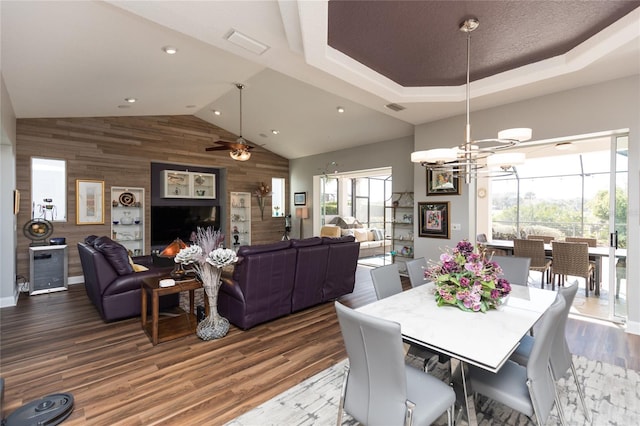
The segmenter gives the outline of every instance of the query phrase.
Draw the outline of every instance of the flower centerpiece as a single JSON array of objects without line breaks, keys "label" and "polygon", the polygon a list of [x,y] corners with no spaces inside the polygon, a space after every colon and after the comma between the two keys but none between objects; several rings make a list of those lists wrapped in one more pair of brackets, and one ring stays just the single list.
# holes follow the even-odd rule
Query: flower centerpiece
[{"label": "flower centerpiece", "polygon": [[466,240],[458,243],[452,251],[441,254],[439,263],[425,270],[425,277],[435,282],[436,287],[435,296],[438,306],[452,305],[469,312],[485,312],[498,306],[503,303],[503,299],[511,292],[511,284],[505,279],[497,277],[503,273],[500,267],[496,262],[486,258],[485,251],[481,246],[477,251],[472,244]]},{"label": "flower centerpiece", "polygon": [[261,212],[261,218],[263,221],[263,217],[265,205],[265,198],[269,195],[271,194],[270,187],[263,182],[260,182],[259,186],[254,192],[258,200],[258,204]]},{"label": "flower centerpiece", "polygon": [[214,231],[212,227],[204,228],[198,227],[194,244],[180,250],[175,257],[175,262],[185,265],[191,265],[198,278],[202,282],[209,303],[209,315],[197,325],[196,333],[202,340],[210,340],[220,338],[226,335],[229,329],[229,321],[217,312],[217,299],[220,286],[220,279],[222,267],[237,262],[237,255],[233,250],[222,248],[224,236],[220,231]]}]

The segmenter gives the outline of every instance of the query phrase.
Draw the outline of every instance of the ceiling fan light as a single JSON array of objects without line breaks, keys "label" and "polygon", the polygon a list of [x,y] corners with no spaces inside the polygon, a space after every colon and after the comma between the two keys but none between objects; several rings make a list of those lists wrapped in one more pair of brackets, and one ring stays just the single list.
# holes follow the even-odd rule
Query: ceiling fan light
[{"label": "ceiling fan light", "polygon": [[426,164],[424,163],[435,164],[440,164],[449,162],[457,160],[458,156],[458,150],[451,148],[440,148],[434,149],[413,152],[411,155],[411,162]]},{"label": "ceiling fan light", "polygon": [[498,133],[498,139],[522,142],[532,139],[532,128],[512,128],[503,130]]},{"label": "ceiling fan light", "polygon": [[526,160],[526,156],[524,153],[516,152],[510,152],[508,153],[501,153],[492,155],[487,158],[487,165],[490,167],[498,167],[504,169],[508,169],[514,166],[523,164]]},{"label": "ceiling fan light", "polygon": [[237,149],[239,150],[234,150],[229,152],[231,158],[237,161],[246,161],[250,159],[251,157],[251,152],[246,149]]}]

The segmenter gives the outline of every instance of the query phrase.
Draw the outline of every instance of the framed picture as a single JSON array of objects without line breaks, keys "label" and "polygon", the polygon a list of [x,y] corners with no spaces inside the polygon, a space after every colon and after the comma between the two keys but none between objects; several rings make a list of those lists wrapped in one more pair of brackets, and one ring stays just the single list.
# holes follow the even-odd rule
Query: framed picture
[{"label": "framed picture", "polygon": [[435,171],[427,169],[426,172],[426,196],[441,195],[460,195],[460,191],[459,178],[454,175],[453,171],[443,170],[439,170]]},{"label": "framed picture", "polygon": [[104,224],[104,181],[86,180],[76,180],[76,225]]},{"label": "framed picture", "polygon": [[306,192],[295,192],[294,195],[294,205],[297,206],[305,206],[306,204]]},{"label": "framed picture", "polygon": [[419,237],[423,237],[442,238],[449,239],[450,228],[449,223],[449,202],[418,202],[419,226]]}]

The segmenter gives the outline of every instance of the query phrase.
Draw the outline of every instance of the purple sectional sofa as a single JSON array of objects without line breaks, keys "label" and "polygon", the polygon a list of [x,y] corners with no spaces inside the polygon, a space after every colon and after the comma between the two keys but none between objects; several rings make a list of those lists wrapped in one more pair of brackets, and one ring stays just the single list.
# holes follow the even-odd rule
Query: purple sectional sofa
[{"label": "purple sectional sofa", "polygon": [[[147,277],[168,277],[172,268],[153,266],[151,256],[139,256],[133,258],[133,263],[147,267],[147,271],[135,272],[129,261],[128,251],[123,246],[107,237],[101,237],[89,236],[83,242],[77,244],[84,276],[85,289],[89,298],[94,305],[105,322],[137,316],[141,314],[141,284],[143,279]],[[179,306],[179,293],[160,297],[160,308],[164,309]]]},{"label": "purple sectional sofa", "polygon": [[359,251],[359,243],[351,236],[338,238],[316,237],[301,240],[283,241],[271,244],[240,247],[238,252],[239,260],[235,267],[231,278],[224,278],[218,297],[218,311],[232,323],[242,329],[248,329],[254,326],[317,304],[338,298],[353,291]]}]

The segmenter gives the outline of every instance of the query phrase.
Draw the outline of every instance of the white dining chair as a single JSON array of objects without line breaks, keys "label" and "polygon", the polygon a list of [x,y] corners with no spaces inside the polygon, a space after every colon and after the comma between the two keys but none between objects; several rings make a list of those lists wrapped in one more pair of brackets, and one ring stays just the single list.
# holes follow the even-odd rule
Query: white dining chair
[{"label": "white dining chair", "polygon": [[335,307],[349,361],[343,382],[336,425],[342,425],[343,412],[349,413],[356,421],[366,425],[430,425],[446,412],[448,425],[452,426],[454,407],[456,397],[452,387],[430,375],[405,363],[403,354],[401,329],[398,323],[377,318],[351,309],[335,301]]},{"label": "white dining chair", "polygon": [[414,259],[406,262],[407,271],[411,285],[412,287],[416,287],[424,284],[428,282],[424,274],[427,267],[427,262],[426,258],[422,257],[420,258]]},{"label": "white dining chair", "polygon": [[502,270],[502,275],[498,278],[503,278],[509,281],[510,284],[527,286],[528,282],[530,265],[531,259],[527,257],[505,256],[493,256],[491,260],[498,264]]},{"label": "white dining chair", "polygon": [[535,416],[538,425],[545,425],[555,402],[557,412],[562,426],[566,424],[553,378],[550,371],[549,362],[551,348],[555,334],[555,326],[563,314],[565,303],[564,298],[558,296],[541,318],[541,325],[525,367],[508,360],[496,374],[479,367],[473,366],[469,367],[471,386],[474,392],[484,395],[513,409],[522,413],[531,418]]},{"label": "white dining chair", "polygon": [[[576,280],[572,285],[565,287],[558,288],[558,295],[564,299],[565,305],[563,313],[556,325],[556,330],[550,352],[550,365],[553,378],[557,382],[566,375],[567,371],[571,370],[579,395],[584,413],[586,418],[590,422],[590,415],[585,402],[584,392],[578,380],[577,372],[573,363],[572,355],[567,343],[566,336],[566,325],[571,306],[578,290],[578,283]],[[524,336],[519,345],[511,356],[511,360],[521,365],[526,365],[530,356],[536,338],[531,336]]]}]

